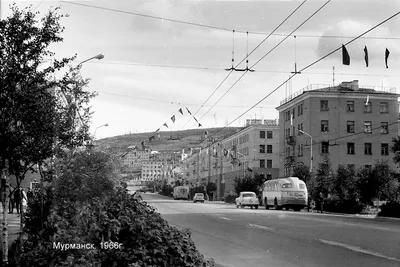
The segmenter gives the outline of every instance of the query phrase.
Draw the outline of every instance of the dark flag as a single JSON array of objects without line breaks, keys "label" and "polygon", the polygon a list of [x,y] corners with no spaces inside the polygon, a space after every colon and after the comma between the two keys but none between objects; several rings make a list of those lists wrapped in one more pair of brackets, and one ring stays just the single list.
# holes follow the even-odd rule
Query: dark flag
[{"label": "dark flag", "polygon": [[348,52],[344,45],[342,45],[342,61],[343,65],[350,65],[350,57]]},{"label": "dark flag", "polygon": [[198,122],[198,127],[202,127],[203,126],[199,123]]},{"label": "dark flag", "polygon": [[191,116],[192,114],[186,106],[187,111]]},{"label": "dark flag", "polygon": [[175,116],[174,114],[171,118],[171,119],[173,122],[174,124],[175,120]]},{"label": "dark flag", "polygon": [[208,135],[208,131],[205,131],[205,135]]},{"label": "dark flag", "polygon": [[183,112],[181,107],[178,111],[183,115]]},{"label": "dark flag", "polygon": [[199,121],[194,117],[192,118],[194,118],[197,123]]},{"label": "dark flag", "polygon": [[165,123],[162,125],[168,128],[168,125]]},{"label": "dark flag", "polygon": [[368,51],[366,46],[365,45],[364,52],[365,56],[364,57],[366,65],[367,68],[369,65]]},{"label": "dark flag", "polygon": [[153,139],[154,141],[155,137],[154,135],[149,138],[149,142],[151,143]]},{"label": "dark flag", "polygon": [[157,132],[161,129],[159,128],[155,131]]},{"label": "dark flag", "polygon": [[386,47],[385,54],[385,60],[386,68],[388,68],[388,58],[390,53],[388,49]]}]

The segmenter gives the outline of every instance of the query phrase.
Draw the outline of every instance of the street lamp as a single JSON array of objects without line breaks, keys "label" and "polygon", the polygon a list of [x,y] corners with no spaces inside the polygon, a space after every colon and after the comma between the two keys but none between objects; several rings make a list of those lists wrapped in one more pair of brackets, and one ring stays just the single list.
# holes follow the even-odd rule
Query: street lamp
[{"label": "street lamp", "polygon": [[95,138],[95,137],[97,129],[101,128],[102,127],[107,127],[110,125],[107,123],[102,125],[101,125],[95,128],[95,129],[93,136],[94,140]]},{"label": "street lamp", "polygon": [[79,63],[78,66],[80,66],[84,63],[89,61],[93,59],[97,59],[100,60],[104,58],[104,55],[103,54],[99,54],[95,56],[94,56]]},{"label": "street lamp", "polygon": [[[245,163],[247,160],[246,156],[241,153],[237,151],[238,154],[244,157]],[[245,174],[247,169],[245,169],[245,165],[243,163],[243,166],[244,172],[243,173],[245,178]]]},{"label": "street lamp", "polygon": [[310,157],[311,155],[310,162],[310,173],[312,172],[313,162],[313,151],[312,147],[313,143],[313,139],[311,135],[301,130],[298,130],[302,133],[305,134],[311,138],[310,153],[311,153]]}]

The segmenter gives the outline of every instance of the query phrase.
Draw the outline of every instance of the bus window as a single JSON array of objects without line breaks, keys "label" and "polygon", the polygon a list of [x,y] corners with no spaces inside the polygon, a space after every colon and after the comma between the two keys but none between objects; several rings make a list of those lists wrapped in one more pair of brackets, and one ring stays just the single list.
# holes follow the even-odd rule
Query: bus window
[{"label": "bus window", "polygon": [[292,184],[290,183],[286,183],[282,185],[282,188],[292,188]]},{"label": "bus window", "polygon": [[305,184],[301,183],[299,185],[300,190],[301,189],[305,189]]}]

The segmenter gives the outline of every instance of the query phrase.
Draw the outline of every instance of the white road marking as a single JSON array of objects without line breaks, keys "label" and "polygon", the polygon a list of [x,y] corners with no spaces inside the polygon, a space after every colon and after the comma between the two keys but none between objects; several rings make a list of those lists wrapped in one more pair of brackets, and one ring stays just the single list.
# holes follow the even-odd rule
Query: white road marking
[{"label": "white road marking", "polygon": [[275,229],[269,227],[257,225],[255,224],[249,224],[250,227],[258,228],[271,231]]},{"label": "white road marking", "polygon": [[232,220],[232,219],[225,217],[220,217],[221,219],[228,220]]},{"label": "white road marking", "polygon": [[362,248],[346,244],[327,240],[319,239],[319,241],[325,244],[341,247],[350,250],[361,253],[374,256],[377,257],[393,261],[400,262],[400,259],[393,257],[386,256],[379,253],[363,249]]}]

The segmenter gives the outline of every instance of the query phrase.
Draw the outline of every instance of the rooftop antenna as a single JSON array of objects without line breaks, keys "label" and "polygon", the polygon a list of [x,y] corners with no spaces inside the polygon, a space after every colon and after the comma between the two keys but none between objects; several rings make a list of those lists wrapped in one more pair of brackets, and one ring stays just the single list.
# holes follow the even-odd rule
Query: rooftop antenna
[{"label": "rooftop antenna", "polygon": [[301,74],[301,72],[299,71],[297,71],[297,54],[296,49],[297,51],[296,40],[296,35],[294,35],[295,49],[295,68],[294,72],[290,72],[293,74]]},{"label": "rooftop antenna", "polygon": [[333,86],[335,86],[335,68],[333,65]]}]

